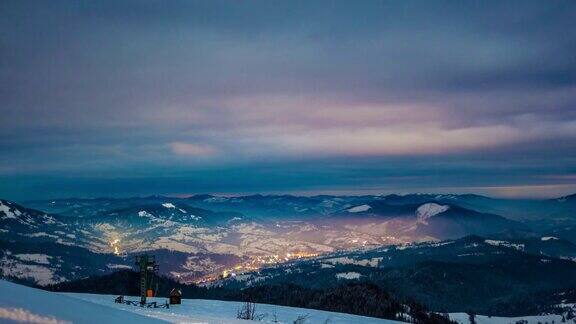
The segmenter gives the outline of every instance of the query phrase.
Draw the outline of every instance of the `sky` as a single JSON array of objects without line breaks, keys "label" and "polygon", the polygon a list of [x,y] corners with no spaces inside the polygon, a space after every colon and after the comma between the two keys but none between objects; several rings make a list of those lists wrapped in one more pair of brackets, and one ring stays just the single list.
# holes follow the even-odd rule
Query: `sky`
[{"label": "sky", "polygon": [[127,196],[157,194],[182,196],[198,193],[232,194],[271,193],[317,194],[408,193],[415,192],[476,193],[502,197],[554,197],[576,192],[576,2],[572,1],[217,1],[38,1],[4,0],[0,2],[0,197],[19,200],[67,197]]}]

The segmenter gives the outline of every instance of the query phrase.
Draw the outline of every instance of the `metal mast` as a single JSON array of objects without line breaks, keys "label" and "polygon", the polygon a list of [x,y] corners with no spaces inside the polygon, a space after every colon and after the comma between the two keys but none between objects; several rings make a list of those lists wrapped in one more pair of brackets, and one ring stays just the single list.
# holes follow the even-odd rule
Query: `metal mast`
[{"label": "metal mast", "polygon": [[158,270],[158,265],[156,264],[155,257],[151,255],[143,254],[145,255],[136,256],[136,265],[139,266],[140,272],[140,293],[141,299],[140,304],[142,305],[146,304],[146,299],[149,291],[151,291],[152,282],[154,275]]}]

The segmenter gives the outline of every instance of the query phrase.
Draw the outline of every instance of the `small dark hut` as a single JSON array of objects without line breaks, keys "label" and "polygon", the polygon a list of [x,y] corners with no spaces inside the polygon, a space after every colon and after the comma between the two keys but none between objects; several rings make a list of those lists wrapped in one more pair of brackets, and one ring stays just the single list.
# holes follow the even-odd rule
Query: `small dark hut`
[{"label": "small dark hut", "polygon": [[175,288],[171,290],[170,295],[170,304],[181,304],[182,293],[180,289]]}]

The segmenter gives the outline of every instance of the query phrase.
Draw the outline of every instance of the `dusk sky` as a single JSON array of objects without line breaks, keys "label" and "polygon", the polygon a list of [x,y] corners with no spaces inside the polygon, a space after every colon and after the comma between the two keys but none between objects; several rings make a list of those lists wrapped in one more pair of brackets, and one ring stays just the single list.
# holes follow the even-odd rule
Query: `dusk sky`
[{"label": "dusk sky", "polygon": [[507,197],[554,197],[576,192],[576,1],[204,1],[1,1],[0,11],[0,198],[23,200],[40,198],[105,196],[275,193],[314,194],[324,193],[341,194],[434,192],[473,193]]}]

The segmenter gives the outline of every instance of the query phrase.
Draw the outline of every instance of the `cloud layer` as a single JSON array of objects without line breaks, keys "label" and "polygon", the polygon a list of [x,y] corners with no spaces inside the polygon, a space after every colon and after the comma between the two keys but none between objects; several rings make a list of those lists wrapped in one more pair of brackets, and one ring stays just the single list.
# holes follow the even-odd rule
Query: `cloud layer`
[{"label": "cloud layer", "polygon": [[[143,194],[154,190],[137,189],[155,183],[163,193],[277,191],[450,190],[482,191],[488,188],[527,188],[516,192],[548,195],[576,190],[576,36],[576,4],[572,1],[401,2],[367,1],[355,4],[345,1],[267,1],[75,2],[47,2],[5,1],[0,4],[0,121],[0,193],[4,196],[100,194],[103,179],[116,185],[118,193]],[[45,193],[31,189],[45,184]],[[47,187],[66,188],[61,193]]]}]

